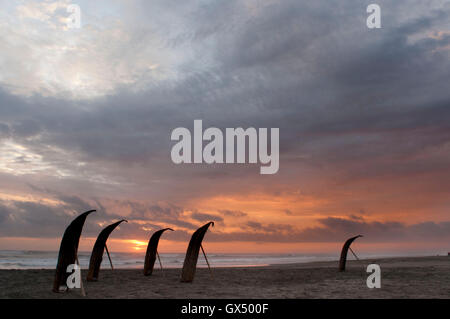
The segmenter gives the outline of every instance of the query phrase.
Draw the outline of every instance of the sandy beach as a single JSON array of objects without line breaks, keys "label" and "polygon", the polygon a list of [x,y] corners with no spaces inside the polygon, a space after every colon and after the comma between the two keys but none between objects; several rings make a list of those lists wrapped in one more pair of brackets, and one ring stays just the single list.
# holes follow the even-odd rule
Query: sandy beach
[{"label": "sandy beach", "polygon": [[[283,265],[272,265],[264,267],[232,268],[213,268],[213,280],[207,268],[198,269],[193,283],[180,283],[180,269],[165,269],[163,275],[158,268],[151,277],[144,277],[141,270],[129,270],[121,269],[112,271],[108,269],[101,270],[99,282],[88,282],[83,277],[83,282],[87,293],[87,297],[82,297],[79,290],[73,290],[67,293],[55,293],[51,292],[54,270],[0,270],[0,298],[176,298],[306,298],[450,298],[450,257],[442,256],[438,257],[416,257],[373,259],[348,262],[346,273],[337,272],[337,262],[323,262]],[[378,263],[381,268],[381,289],[369,289],[366,285],[367,275],[366,270],[367,264]],[[81,275],[85,278],[87,271],[83,270]]]}]

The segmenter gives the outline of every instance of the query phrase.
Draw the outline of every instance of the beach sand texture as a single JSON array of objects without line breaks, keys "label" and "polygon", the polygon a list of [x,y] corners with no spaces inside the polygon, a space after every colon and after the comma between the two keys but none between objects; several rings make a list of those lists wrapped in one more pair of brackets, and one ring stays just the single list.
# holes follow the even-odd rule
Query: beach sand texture
[{"label": "beach sand texture", "polygon": [[[82,297],[78,288],[67,293],[52,293],[54,270],[0,270],[0,298],[176,298],[182,299],[191,298],[358,298],[450,298],[450,257],[443,256],[439,257],[415,257],[372,259],[356,261],[348,261],[346,272],[339,273],[337,269],[338,262],[323,262],[283,265],[273,265],[265,267],[231,268],[213,268],[213,280],[207,268],[198,269],[193,283],[180,283],[181,269],[165,269],[163,274],[156,267],[153,276],[145,277],[140,269],[119,269],[112,271],[108,269],[101,270],[98,282],[86,282],[87,270],[82,271],[83,282],[88,296]],[[366,266],[373,263],[381,266],[381,289],[369,289],[366,284],[367,277]]]}]

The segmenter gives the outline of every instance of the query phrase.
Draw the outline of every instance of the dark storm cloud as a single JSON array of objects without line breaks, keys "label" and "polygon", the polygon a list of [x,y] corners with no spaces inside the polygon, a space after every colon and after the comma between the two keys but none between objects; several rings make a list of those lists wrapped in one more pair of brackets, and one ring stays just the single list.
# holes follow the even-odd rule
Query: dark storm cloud
[{"label": "dark storm cloud", "polygon": [[287,209],[283,211],[285,212],[284,213],[289,216],[293,216],[294,214],[291,210]]},{"label": "dark storm cloud", "polygon": [[[31,237],[46,238],[59,237],[63,234],[65,229],[75,217],[86,210],[97,209],[97,211],[89,215],[85,223],[83,231],[83,236],[96,237],[103,227],[125,217],[109,212],[105,211],[89,204],[75,197],[66,196],[65,201],[55,205],[50,205],[45,203],[13,201],[0,201],[0,237]],[[115,234],[116,238],[129,238],[130,233],[139,237],[145,237],[149,234],[142,227],[157,229],[158,227],[150,222],[142,224],[132,224],[132,223],[121,225],[126,231]],[[62,202],[63,197],[59,198]]]},{"label": "dark storm cloud", "polygon": [[2,217],[0,221],[0,235],[6,237],[56,237],[62,235],[65,227],[68,223],[70,217],[69,213],[63,210],[40,203],[22,202],[7,203],[2,201],[0,204],[0,210]]},{"label": "dark storm cloud", "polygon": [[181,217],[183,213],[183,208],[170,204],[163,205],[144,203],[136,202],[127,200],[129,201],[119,201],[115,202],[121,207],[128,207],[131,209],[131,213],[129,216],[130,219],[143,220],[147,220],[151,222],[158,222],[163,224],[165,223],[173,225],[180,227],[191,229],[195,229],[196,225],[193,224],[182,219]]},{"label": "dark storm cloud", "polygon": [[246,223],[245,228],[247,228],[253,231],[262,232],[267,234],[270,233],[278,233],[280,234],[288,232],[292,232],[294,229],[291,225],[285,224],[273,224],[273,223],[265,225],[261,223],[252,221],[250,221]]},{"label": "dark storm cloud", "polygon": [[323,241],[332,241],[341,240],[354,234],[363,234],[368,241],[373,242],[408,241],[425,241],[442,240],[450,237],[450,222],[426,222],[409,225],[398,222],[367,222],[363,220],[335,218],[329,217],[330,218],[320,219],[321,226],[313,228],[306,229],[296,236],[300,240]]},{"label": "dark storm cloud", "polygon": [[294,229],[291,225],[281,224],[265,224],[253,222],[249,222],[241,231],[230,233],[221,233],[219,229],[211,232],[208,236],[208,240],[215,241],[225,241],[232,240],[241,241],[299,243],[324,242],[342,242],[352,236],[363,233],[365,242],[371,243],[382,242],[400,242],[415,241],[428,242],[446,240],[450,239],[450,222],[442,222],[436,223],[431,221],[409,225],[398,222],[366,222],[362,220],[354,220],[338,218],[326,218],[317,220],[320,226],[300,230]]},{"label": "dark storm cloud", "polygon": [[9,213],[7,208],[3,206],[0,206],[0,225],[3,225],[6,221],[6,220],[8,217]]},{"label": "dark storm cloud", "polygon": [[[170,148],[168,137],[172,128],[182,125],[191,127],[193,118],[202,118],[215,125],[232,127],[243,125],[282,127],[281,149],[289,153],[302,146],[314,156],[329,155],[321,160],[346,160],[349,153],[365,158],[371,157],[373,152],[365,147],[366,133],[381,133],[402,129],[411,131],[421,127],[448,127],[449,112],[447,83],[449,66],[448,51],[435,51],[448,45],[450,37],[428,38],[411,42],[409,37],[438,28],[448,14],[448,9],[437,12],[425,12],[421,17],[373,31],[360,25],[365,15],[352,1],[338,4],[339,11],[323,2],[313,3],[290,1],[261,8],[255,16],[243,13],[242,2],[232,1],[226,4],[211,4],[192,11],[189,25],[195,37],[186,39],[192,45],[211,50],[212,62],[202,71],[188,75],[179,83],[161,84],[147,92],[132,95],[125,92],[102,101],[74,103],[50,98],[36,98],[27,102],[2,94],[2,116],[12,127],[14,138],[38,149],[41,143],[53,145],[69,150],[82,160],[148,164],[152,158],[167,156]],[[417,149],[428,142],[445,143],[449,136],[430,131],[423,135]],[[348,137],[326,139],[337,134],[348,134],[361,137],[349,145],[351,152],[343,152],[341,145]],[[387,143],[380,146],[379,153],[397,148],[397,153],[411,151]],[[27,143],[22,139],[39,133],[45,132],[40,138]],[[213,37],[218,43],[209,49],[207,42]],[[226,27],[229,15],[234,16],[232,26]],[[433,79],[437,81],[430,87],[427,83]],[[424,99],[425,86],[428,92]]]},{"label": "dark storm cloud", "polygon": [[12,129],[13,131],[13,135],[20,138],[26,138],[31,137],[36,135],[41,131],[39,125],[39,123],[33,120],[28,119],[28,120],[21,121],[14,125]]},{"label": "dark storm cloud", "polygon": [[243,217],[248,216],[248,214],[244,212],[235,210],[219,210],[220,213],[225,216],[236,217]]},{"label": "dark storm cloud", "polygon": [[131,210],[131,214],[130,216],[134,218],[143,219],[151,217],[157,217],[179,218],[183,211],[181,207],[178,207],[174,205],[169,205],[165,207],[160,207],[162,206],[152,204],[135,202],[131,201],[125,201],[121,202],[119,201],[116,203],[122,206],[128,206]]},{"label": "dark storm cloud", "polygon": [[195,212],[191,214],[191,218],[192,218],[195,220],[202,222],[212,221],[217,222],[222,222],[223,220],[223,218],[219,216],[215,215],[202,213],[196,212]]},{"label": "dark storm cloud", "polygon": [[10,137],[11,131],[9,125],[2,123],[0,123],[0,139],[5,138],[6,138]]}]

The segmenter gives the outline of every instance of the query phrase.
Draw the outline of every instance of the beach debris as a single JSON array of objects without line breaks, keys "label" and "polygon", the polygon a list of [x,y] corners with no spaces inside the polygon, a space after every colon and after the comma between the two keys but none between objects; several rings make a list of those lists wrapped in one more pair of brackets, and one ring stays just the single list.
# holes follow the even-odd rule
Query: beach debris
[{"label": "beach debris", "polygon": [[154,232],[149,241],[147,248],[144,265],[144,275],[147,276],[151,275],[153,271],[154,265],[156,258],[157,257],[160,264],[161,270],[163,269],[160,257],[158,251],[157,251],[159,240],[162,234],[167,230],[174,231],[173,229],[169,228],[165,228]]},{"label": "beach debris", "polygon": [[[347,258],[347,254],[353,241],[360,237],[364,237],[361,235],[357,235],[357,236],[350,238],[344,243],[341,253],[339,265],[339,270],[340,272],[345,271],[346,262]],[[353,250],[352,252],[355,256],[358,259],[354,253]]]},{"label": "beach debris", "polygon": [[90,259],[89,265],[89,269],[87,277],[87,281],[97,281],[98,279],[101,264],[105,248],[106,248],[107,253],[110,263],[112,270],[113,267],[110,255],[106,245],[106,242],[109,236],[115,228],[123,222],[127,220],[121,220],[109,225],[102,230],[98,236],[93,248]]},{"label": "beach debris", "polygon": [[[181,278],[181,282],[192,282],[195,274],[199,251],[202,246],[202,241],[210,225],[214,226],[214,222],[209,222],[195,231],[192,236],[188,246],[186,255],[183,266]],[[203,254],[204,252],[203,248],[202,248]],[[209,261],[208,266],[209,268]],[[205,256],[206,259],[206,253]]]},{"label": "beach debris", "polygon": [[63,291],[65,291],[64,287],[66,284],[67,279],[69,275],[66,271],[68,266],[75,263],[78,259],[77,253],[78,249],[79,241],[84,224],[86,219],[89,214],[97,210],[90,210],[81,214],[72,221],[66,229],[63,235],[60,246],[57,265],[55,275],[53,286],[53,292],[59,292],[61,291],[60,287],[63,286]]}]

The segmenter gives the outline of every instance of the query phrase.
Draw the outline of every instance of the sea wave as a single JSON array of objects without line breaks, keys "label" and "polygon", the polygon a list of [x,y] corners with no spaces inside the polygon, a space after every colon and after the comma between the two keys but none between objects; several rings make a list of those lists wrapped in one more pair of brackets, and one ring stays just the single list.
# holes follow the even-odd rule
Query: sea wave
[{"label": "sea wave", "polygon": [[[220,254],[214,253],[208,255],[208,259],[211,265],[215,267],[242,267],[261,266],[275,264],[306,263],[307,262],[336,260],[338,256],[320,255],[286,254]],[[24,251],[0,250],[0,269],[55,269],[57,262],[58,253],[53,251]],[[124,253],[116,252],[110,254],[115,268],[139,268],[143,267],[144,261],[144,254],[136,253]],[[165,268],[181,268],[184,261],[184,254],[178,253],[160,253],[161,260]],[[90,252],[80,252],[78,257],[81,265],[85,269],[89,264]],[[207,264],[203,256],[199,256],[198,263],[198,267],[207,267]],[[110,267],[108,258],[105,255],[102,262],[102,267]]]}]

